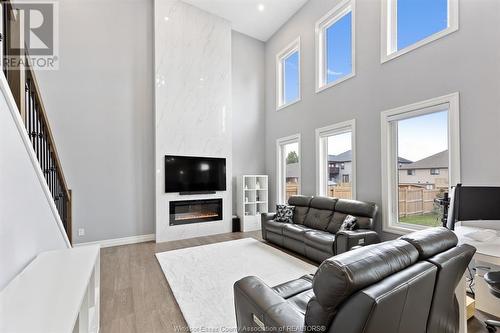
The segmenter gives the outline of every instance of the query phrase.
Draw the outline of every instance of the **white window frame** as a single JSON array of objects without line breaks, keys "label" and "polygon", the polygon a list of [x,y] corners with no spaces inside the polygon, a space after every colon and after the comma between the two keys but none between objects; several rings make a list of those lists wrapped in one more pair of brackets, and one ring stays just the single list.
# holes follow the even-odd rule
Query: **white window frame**
[{"label": "white window frame", "polygon": [[400,50],[397,50],[397,0],[382,0],[381,13],[381,63],[384,63],[416,49],[422,46],[430,43],[456,31],[459,29],[459,9],[458,0],[448,0],[448,26],[447,28],[425,38]]},{"label": "white window frame", "polygon": [[[341,83],[355,76],[355,0],[344,0],[337,5],[324,16],[317,21],[315,26],[316,44],[316,75],[315,79],[316,83],[316,93],[317,93]],[[352,68],[351,73],[343,77],[329,83],[326,82],[327,75],[326,60],[326,30],[342,18],[349,13],[351,11],[351,45],[352,49],[351,52],[352,60],[351,58]]]},{"label": "white window frame", "polygon": [[428,114],[442,110],[444,104],[448,104],[448,147],[450,156],[449,163],[449,173],[450,187],[460,182],[460,137],[459,114],[459,92],[408,105],[385,111],[381,113],[381,142],[382,164],[382,192],[383,214],[383,231],[399,234],[405,234],[417,230],[428,228],[424,226],[405,224],[399,222],[398,211],[398,186],[397,181],[398,163],[393,163],[395,158],[397,159],[397,128],[391,126],[391,122]]},{"label": "white window frame", "polygon": [[[294,104],[301,100],[301,45],[300,36],[299,36],[276,55],[276,109],[277,111]],[[284,73],[284,69],[283,62],[285,59],[296,51],[298,52],[298,98],[294,100],[284,104]]]},{"label": "white window frame", "polygon": [[335,135],[351,132],[352,165],[352,173],[351,177],[352,189],[352,199],[356,199],[356,176],[357,172],[356,153],[356,120],[352,119],[347,121],[316,129],[316,194],[322,196],[327,196],[328,189],[327,176],[328,172],[327,159],[328,154],[327,145],[328,137]]},{"label": "white window frame", "polygon": [[282,204],[286,203],[286,185],[285,172],[286,164],[283,163],[286,157],[283,155],[283,151],[282,146],[289,144],[298,143],[298,151],[297,153],[299,157],[299,171],[298,190],[298,194],[301,194],[302,185],[302,178],[301,167],[302,163],[301,146],[301,137],[300,133],[277,139],[276,142],[276,167],[277,183],[276,181],[277,191],[276,193],[277,197],[277,203]]}]

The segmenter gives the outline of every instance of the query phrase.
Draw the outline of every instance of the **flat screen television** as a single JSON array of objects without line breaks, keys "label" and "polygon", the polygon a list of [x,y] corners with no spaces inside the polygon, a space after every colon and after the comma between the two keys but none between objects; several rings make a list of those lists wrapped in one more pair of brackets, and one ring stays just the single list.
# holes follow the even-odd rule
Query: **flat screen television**
[{"label": "flat screen television", "polygon": [[178,192],[201,192],[226,191],[226,158],[199,157],[181,156],[165,155],[165,193]]}]

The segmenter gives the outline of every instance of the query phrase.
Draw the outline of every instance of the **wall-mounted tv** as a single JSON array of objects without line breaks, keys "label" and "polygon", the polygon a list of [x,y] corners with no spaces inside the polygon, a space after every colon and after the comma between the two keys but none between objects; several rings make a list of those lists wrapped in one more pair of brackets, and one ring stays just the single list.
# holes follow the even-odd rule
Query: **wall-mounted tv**
[{"label": "wall-mounted tv", "polygon": [[176,192],[184,193],[189,192],[201,192],[226,191],[226,158],[199,157],[181,156],[165,155],[165,193]]}]

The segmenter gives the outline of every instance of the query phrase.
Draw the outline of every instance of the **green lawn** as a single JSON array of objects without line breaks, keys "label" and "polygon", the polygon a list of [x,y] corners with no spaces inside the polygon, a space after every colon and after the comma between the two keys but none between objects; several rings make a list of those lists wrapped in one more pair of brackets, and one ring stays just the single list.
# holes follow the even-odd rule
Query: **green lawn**
[{"label": "green lawn", "polygon": [[433,227],[442,225],[442,222],[440,220],[440,216],[437,214],[433,213],[429,213],[429,214],[420,215],[416,215],[404,217],[400,217],[400,222],[403,223],[414,224],[426,226],[431,226]]}]

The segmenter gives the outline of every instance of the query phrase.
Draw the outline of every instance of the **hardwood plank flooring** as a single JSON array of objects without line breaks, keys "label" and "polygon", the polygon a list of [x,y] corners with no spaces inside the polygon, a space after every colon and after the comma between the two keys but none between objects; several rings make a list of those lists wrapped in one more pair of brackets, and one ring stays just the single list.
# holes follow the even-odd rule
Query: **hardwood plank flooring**
[{"label": "hardwood plank flooring", "polygon": [[[162,243],[149,242],[101,249],[101,333],[125,333],[129,332],[146,333],[152,332],[173,333],[188,333],[185,329],[187,325],[158,262],[154,254],[160,252],[226,241],[250,237],[261,240],[260,232],[250,232],[246,233],[230,233]],[[468,322],[469,333],[477,333],[488,332],[481,321],[488,319],[486,315],[478,311],[477,316]]]}]

